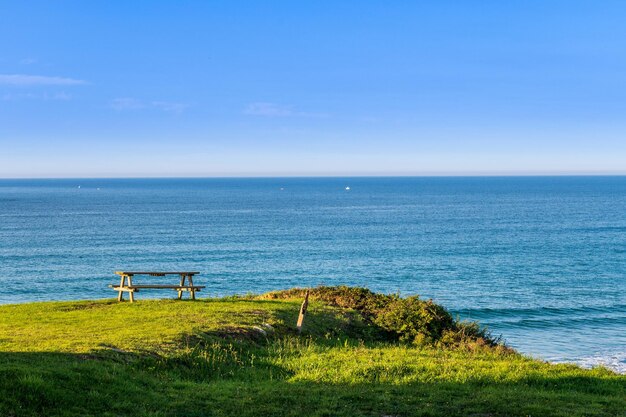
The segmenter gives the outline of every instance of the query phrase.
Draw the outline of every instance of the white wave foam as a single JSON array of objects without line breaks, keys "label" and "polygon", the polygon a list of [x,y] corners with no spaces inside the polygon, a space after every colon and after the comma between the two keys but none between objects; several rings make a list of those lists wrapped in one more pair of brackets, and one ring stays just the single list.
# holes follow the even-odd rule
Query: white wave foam
[{"label": "white wave foam", "polygon": [[613,353],[602,354],[570,360],[553,360],[550,362],[559,363],[574,363],[584,368],[591,368],[599,366],[603,366],[616,372],[622,374],[626,374],[626,352],[611,352]]}]

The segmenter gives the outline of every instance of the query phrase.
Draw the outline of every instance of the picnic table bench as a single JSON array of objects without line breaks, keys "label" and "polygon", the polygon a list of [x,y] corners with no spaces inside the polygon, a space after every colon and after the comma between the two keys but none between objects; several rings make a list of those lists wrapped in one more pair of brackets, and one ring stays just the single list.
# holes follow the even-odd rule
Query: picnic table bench
[{"label": "picnic table bench", "polygon": [[[142,289],[175,289],[178,293],[178,299],[182,299],[183,292],[186,291],[190,293],[190,299],[195,300],[195,293],[206,287],[193,284],[193,276],[199,274],[199,272],[175,271],[176,272],[142,271],[115,271],[115,273],[121,277],[119,285],[112,284],[108,286],[118,292],[118,301],[123,301],[123,293],[128,291],[130,300],[134,303],[134,293]],[[140,284],[142,285],[133,284],[133,277],[137,275],[143,275],[155,277],[162,277],[170,275],[180,276],[179,285],[155,284]]]}]

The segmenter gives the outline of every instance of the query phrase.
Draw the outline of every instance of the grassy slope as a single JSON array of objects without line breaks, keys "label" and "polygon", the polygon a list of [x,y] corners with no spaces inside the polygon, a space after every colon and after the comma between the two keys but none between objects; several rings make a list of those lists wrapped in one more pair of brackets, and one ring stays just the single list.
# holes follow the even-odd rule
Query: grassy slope
[{"label": "grassy slope", "polygon": [[[419,348],[395,343],[375,341],[375,331],[353,314],[312,302],[307,319],[307,334],[298,337],[291,329],[299,308],[299,300],[208,299],[195,301],[143,301],[133,304],[109,301],[40,303],[0,306],[0,416],[110,415],[171,416],[291,416],[346,416],[493,415],[626,416],[626,378],[601,369],[586,371],[570,365],[550,365],[507,352],[484,348],[473,350]],[[266,337],[253,326],[269,323],[276,329]]]}]

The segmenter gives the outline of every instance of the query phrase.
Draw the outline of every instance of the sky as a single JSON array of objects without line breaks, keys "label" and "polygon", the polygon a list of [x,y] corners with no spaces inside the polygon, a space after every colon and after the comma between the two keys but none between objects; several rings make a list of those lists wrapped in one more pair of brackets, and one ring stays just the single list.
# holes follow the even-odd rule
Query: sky
[{"label": "sky", "polygon": [[620,1],[330,1],[49,1],[45,2],[0,0],[0,178],[97,177],[261,176],[626,174],[626,2]]}]

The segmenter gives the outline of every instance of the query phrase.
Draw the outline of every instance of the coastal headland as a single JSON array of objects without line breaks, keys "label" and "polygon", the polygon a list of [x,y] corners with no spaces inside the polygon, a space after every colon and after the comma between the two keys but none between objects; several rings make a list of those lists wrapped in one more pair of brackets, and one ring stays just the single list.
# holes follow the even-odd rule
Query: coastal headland
[{"label": "coastal headland", "polygon": [[421,298],[378,294],[362,288],[322,287],[313,289],[302,332],[294,329],[305,290],[297,289],[255,295],[187,300],[141,300],[133,304],[108,300],[14,304],[0,306],[0,415],[5,416],[302,416],[626,416],[626,377],[602,368],[587,369],[565,364],[555,365],[521,355],[475,323],[459,322],[441,306]]}]

